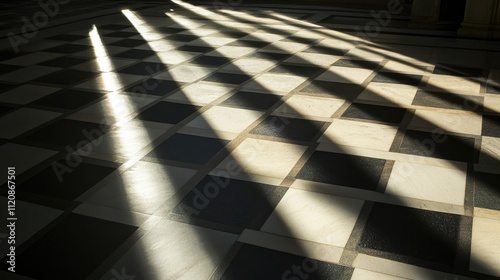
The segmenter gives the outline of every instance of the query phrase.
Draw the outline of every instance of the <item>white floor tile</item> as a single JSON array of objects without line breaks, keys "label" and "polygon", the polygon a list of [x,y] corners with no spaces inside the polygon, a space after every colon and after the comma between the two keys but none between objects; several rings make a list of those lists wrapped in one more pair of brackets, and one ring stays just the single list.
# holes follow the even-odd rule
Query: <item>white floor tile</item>
[{"label": "white floor tile", "polygon": [[19,135],[37,127],[61,115],[60,113],[28,108],[21,108],[0,118],[0,126],[2,129],[0,132],[0,138],[11,139]]},{"label": "white floor tile", "polygon": [[500,258],[497,257],[500,255],[500,221],[489,219],[476,217],[473,222],[472,235],[470,270],[499,277],[500,277]]}]

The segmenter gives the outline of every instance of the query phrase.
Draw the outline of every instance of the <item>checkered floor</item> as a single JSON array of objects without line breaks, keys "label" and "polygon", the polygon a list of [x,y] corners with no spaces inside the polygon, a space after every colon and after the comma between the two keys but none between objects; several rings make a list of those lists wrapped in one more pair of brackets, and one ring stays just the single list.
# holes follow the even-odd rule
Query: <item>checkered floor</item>
[{"label": "checkered floor", "polygon": [[[14,54],[10,46],[0,53],[0,155],[4,172],[11,165],[16,167],[16,274],[7,271],[7,233],[1,230],[2,279],[472,279],[500,279],[500,43],[394,33],[392,26],[378,34],[359,34],[351,27],[336,28],[335,19],[362,14],[369,19],[369,11],[351,9],[275,7],[242,4],[235,9],[217,9],[215,5],[195,6],[178,1],[165,4],[137,3],[126,9],[85,6],[107,13],[94,18],[84,12],[80,19],[54,28],[43,28]],[[2,203],[7,208],[7,177],[1,177]]]}]

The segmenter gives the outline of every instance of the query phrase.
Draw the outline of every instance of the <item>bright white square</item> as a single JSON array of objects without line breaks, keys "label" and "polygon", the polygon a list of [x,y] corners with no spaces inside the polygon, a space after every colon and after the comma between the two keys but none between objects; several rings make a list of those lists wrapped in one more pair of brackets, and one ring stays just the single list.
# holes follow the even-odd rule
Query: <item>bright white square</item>
[{"label": "bright white square", "polygon": [[230,58],[237,58],[243,56],[244,56],[255,51],[256,49],[251,47],[231,46],[222,46],[213,51],[208,53],[207,55],[210,56],[216,56]]},{"label": "bright white square", "polygon": [[332,116],[345,102],[345,100],[329,98],[317,97],[299,95],[295,95],[290,98],[282,105],[277,109],[276,108],[275,114],[278,113],[284,115],[289,115],[302,117],[307,116],[328,118]]},{"label": "bright white square", "polygon": [[372,74],[373,70],[364,69],[358,68],[344,67],[336,66],[332,66],[329,70],[317,77],[316,80],[327,81],[331,82],[348,83],[361,84]]},{"label": "bright white square", "polygon": [[246,138],[217,168],[223,169],[231,162],[236,161],[245,173],[250,174],[276,178],[284,179],[295,165],[305,151],[307,147],[298,145],[271,141],[250,138]]},{"label": "bright white square", "polygon": [[477,135],[481,135],[482,125],[482,117],[474,113],[465,112],[463,113],[449,113],[434,111],[417,110],[409,125],[410,128],[420,130],[432,132],[437,127],[449,132],[468,134]]},{"label": "bright white square", "polygon": [[276,92],[287,93],[291,91],[307,80],[307,78],[298,76],[287,75],[271,74],[266,73],[254,79],[255,80],[244,86],[244,90],[245,89]]},{"label": "bright white square", "polygon": [[196,104],[205,105],[212,102],[217,99],[234,89],[234,87],[227,85],[218,85],[199,82],[194,84],[193,84],[186,87],[168,97],[166,100],[181,101],[188,102],[191,104]]},{"label": "bright white square", "polygon": [[428,65],[416,65],[412,63],[411,64],[394,61],[390,60],[384,67],[383,70],[389,72],[405,73],[410,74],[417,74],[421,75],[425,73],[426,71],[426,66]]},{"label": "bright white square", "polygon": [[232,62],[220,70],[227,71],[233,71],[240,72],[242,71],[246,73],[253,74],[260,73],[265,70],[277,64],[273,61],[262,59],[241,58]]},{"label": "bright white square", "polygon": [[284,53],[288,54],[295,53],[302,50],[308,46],[307,44],[293,42],[289,42],[277,41],[261,49],[262,51],[271,52]]},{"label": "bright white square", "polygon": [[146,59],[144,61],[148,62],[161,63],[170,65],[174,65],[179,64],[193,58],[199,54],[194,53],[178,51],[165,51],[167,52],[163,52],[157,53],[153,56]]},{"label": "bright white square", "polygon": [[381,273],[362,269],[358,268],[356,268],[352,276],[351,280],[375,280],[373,279],[382,280],[408,280],[407,278],[403,278],[386,274]]},{"label": "bright white square", "polygon": [[378,150],[389,151],[397,132],[397,127],[388,125],[371,123],[337,119],[335,119],[325,132],[323,136],[320,138],[320,142],[332,142],[338,145],[352,146]]},{"label": "bright white square", "polygon": [[392,170],[386,190],[386,194],[398,196],[425,200],[457,205],[464,205],[466,181],[466,170],[462,169],[442,167],[405,162],[396,161]]},{"label": "bright white square", "polygon": [[363,201],[354,199],[339,197],[318,193],[294,189],[289,189],[276,208],[260,230],[267,232],[339,247],[345,247],[348,240],[354,227],[360,211],[363,205]]},{"label": "bright white square", "polygon": [[35,85],[26,84],[5,92],[0,95],[0,102],[4,102],[8,103],[24,105],[48,95],[57,91],[61,89],[61,88],[52,87]]},{"label": "bright white square", "polygon": [[213,37],[207,36],[190,42],[189,45],[194,45],[209,46],[216,47],[225,45],[232,42],[236,40],[237,39],[231,38],[217,37]]},{"label": "bright white square", "polygon": [[171,80],[179,82],[186,82],[188,83],[193,82],[206,76],[215,70],[215,68],[201,67],[185,65],[181,65],[161,73],[153,77],[155,78]]},{"label": "bright white square", "polygon": [[447,75],[432,75],[429,79],[427,85],[427,89],[435,91],[446,92],[459,93],[463,93],[471,95],[478,95],[480,90],[480,82],[472,80],[467,77],[459,77]]},{"label": "bright white square", "polygon": [[329,66],[341,58],[338,56],[331,55],[325,54],[311,53],[303,52],[299,52],[284,61],[284,62],[291,63],[297,63],[315,65],[323,67]]},{"label": "bright white square", "polygon": [[0,130],[0,138],[11,139],[17,136],[41,125],[61,115],[60,113],[35,109],[27,108],[20,108],[0,118],[0,127],[2,127],[2,130]]},{"label": "bright white square", "polygon": [[383,83],[370,83],[367,87],[358,97],[359,100],[365,100],[374,101],[383,104],[393,104],[406,106],[410,106],[415,96],[418,88],[413,86],[395,84]]},{"label": "bright white square", "polygon": [[188,127],[192,127],[196,128],[237,133],[241,132],[263,115],[263,112],[243,109],[219,106],[216,106],[211,108],[196,118],[186,125]]},{"label": "bright white square", "polygon": [[477,217],[473,220],[470,267],[469,265],[470,270],[499,277],[500,277],[500,220],[496,220]]}]

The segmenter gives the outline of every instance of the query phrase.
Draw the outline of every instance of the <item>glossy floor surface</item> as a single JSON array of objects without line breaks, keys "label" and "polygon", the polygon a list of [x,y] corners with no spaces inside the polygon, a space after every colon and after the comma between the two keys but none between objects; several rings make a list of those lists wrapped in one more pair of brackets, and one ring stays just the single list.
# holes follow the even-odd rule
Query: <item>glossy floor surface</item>
[{"label": "glossy floor surface", "polygon": [[[1,232],[2,279],[440,279],[500,279],[500,43],[449,38],[449,33],[434,31],[429,38],[417,30],[399,30],[392,25],[379,29],[362,25],[373,20],[370,11],[329,7],[270,6],[246,4],[194,6],[185,2],[90,2],[58,5],[59,11],[34,33],[25,33],[20,14],[7,16],[1,25],[4,35],[13,30],[18,35],[4,37],[0,65],[0,154],[3,172],[11,165],[16,168],[16,274],[7,272],[7,233]],[[2,175],[2,205],[7,206],[7,178]],[[407,17],[393,15],[391,24],[400,25]],[[40,8],[35,7],[25,14],[30,21]]]}]

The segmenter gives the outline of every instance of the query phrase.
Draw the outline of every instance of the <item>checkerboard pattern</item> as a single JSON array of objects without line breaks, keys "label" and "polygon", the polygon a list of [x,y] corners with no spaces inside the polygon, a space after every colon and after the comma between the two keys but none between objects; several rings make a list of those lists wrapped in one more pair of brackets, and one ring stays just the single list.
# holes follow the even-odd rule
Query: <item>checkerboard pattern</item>
[{"label": "checkerboard pattern", "polygon": [[[0,153],[3,168],[16,166],[17,228],[16,279],[485,279],[500,279],[500,60],[499,43],[457,40],[381,33],[368,42],[343,24],[344,30],[335,29],[335,17],[349,18],[353,9],[316,9],[246,5],[222,10],[179,2],[110,10],[109,14],[91,21],[85,16],[56,33],[45,30],[14,55],[8,48],[0,53]],[[6,264],[8,249],[2,238],[2,279],[11,279]],[[7,205],[6,178],[1,179],[1,205]]]}]

